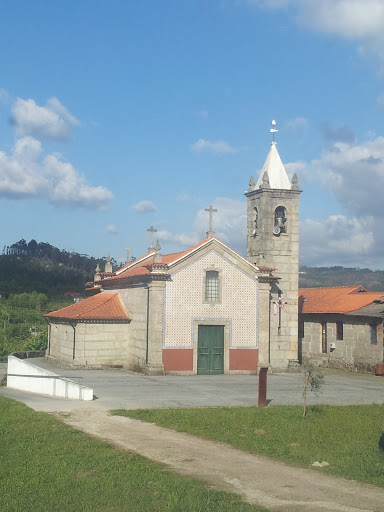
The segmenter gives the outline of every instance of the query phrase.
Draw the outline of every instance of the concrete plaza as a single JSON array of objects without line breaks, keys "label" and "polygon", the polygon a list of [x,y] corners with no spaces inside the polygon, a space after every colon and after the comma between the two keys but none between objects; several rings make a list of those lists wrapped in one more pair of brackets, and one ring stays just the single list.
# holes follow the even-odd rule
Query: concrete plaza
[{"label": "concrete plaza", "polygon": [[[72,379],[94,389],[95,401],[89,402],[49,397],[11,389],[0,386],[0,394],[23,402],[37,411],[67,411],[75,409],[100,408],[104,410],[122,408],[131,409],[146,408],[227,406],[257,406],[258,396],[258,376],[252,375],[182,376],[147,376],[119,369],[95,370],[75,370],[55,365],[43,359],[34,359],[33,363],[44,367],[58,374]],[[346,376],[327,375],[318,396],[308,393],[308,404],[348,405],[359,404],[384,403],[384,378],[380,377],[344,374]],[[303,378],[300,373],[290,374],[268,374],[267,397],[268,405],[285,405],[302,404]]]}]

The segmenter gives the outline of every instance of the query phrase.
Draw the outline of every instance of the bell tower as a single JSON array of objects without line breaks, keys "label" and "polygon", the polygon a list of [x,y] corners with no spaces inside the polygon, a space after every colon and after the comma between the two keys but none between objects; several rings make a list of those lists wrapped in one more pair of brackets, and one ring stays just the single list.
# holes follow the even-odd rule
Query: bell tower
[{"label": "bell tower", "polygon": [[270,328],[268,344],[268,349],[259,354],[260,365],[269,365],[272,369],[287,369],[298,365],[298,286],[299,242],[299,197],[300,193],[297,176],[295,174],[290,182],[278,152],[274,136],[276,130],[276,122],[272,121],[273,140],[267,157],[257,182],[251,177],[248,190],[245,194],[248,200],[247,209],[247,259],[258,266],[265,266],[275,268],[274,274],[280,278],[272,288],[270,296]]}]

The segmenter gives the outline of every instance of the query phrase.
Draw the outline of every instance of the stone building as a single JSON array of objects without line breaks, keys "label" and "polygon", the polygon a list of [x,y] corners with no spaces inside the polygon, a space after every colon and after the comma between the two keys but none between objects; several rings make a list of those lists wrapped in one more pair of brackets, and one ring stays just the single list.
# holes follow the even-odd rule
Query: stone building
[{"label": "stone building", "polygon": [[345,287],[311,288],[299,290],[299,358],[310,357],[320,365],[372,371],[378,363],[383,363],[384,357],[383,336],[384,292],[371,292],[361,286]]},{"label": "stone building", "polygon": [[[257,184],[251,177],[249,189],[246,193],[248,205],[247,259],[241,256],[214,236],[212,229],[212,207],[209,208],[210,222],[207,238],[185,251],[161,255],[159,243],[153,248],[152,238],[148,253],[114,273],[109,268],[102,272],[98,268],[91,291],[95,295],[79,303],[46,315],[50,325],[48,355],[70,365],[84,367],[121,366],[151,374],[176,373],[180,374],[255,373],[259,366],[268,366],[273,370],[285,370],[298,364],[298,228],[299,190],[296,176],[290,182],[273,141]],[[276,268],[278,276],[273,275]]]},{"label": "stone building", "polygon": [[269,266],[276,268],[280,279],[271,289],[271,307],[274,313],[270,315],[270,336],[268,350],[265,346],[259,361],[264,364],[269,365],[273,368],[283,368],[298,365],[298,281],[299,259],[299,193],[298,181],[295,174],[290,182],[277,150],[276,142],[272,142],[270,151],[256,185],[252,177],[246,195],[248,200],[247,211],[247,259],[257,266],[263,265],[267,261]]},{"label": "stone building", "polygon": [[[149,374],[176,373],[196,374],[239,373],[257,372],[259,343],[266,343],[269,327],[262,314],[269,309],[269,292],[272,284],[276,279],[272,274],[272,269],[265,267],[257,267],[212,236],[183,252],[161,255],[159,245],[147,254],[117,271],[114,276],[101,280],[102,291],[83,301],[46,315],[50,325],[48,355],[70,365],[84,367],[121,366],[135,370],[142,370]],[[99,291],[100,280],[96,285]]]}]

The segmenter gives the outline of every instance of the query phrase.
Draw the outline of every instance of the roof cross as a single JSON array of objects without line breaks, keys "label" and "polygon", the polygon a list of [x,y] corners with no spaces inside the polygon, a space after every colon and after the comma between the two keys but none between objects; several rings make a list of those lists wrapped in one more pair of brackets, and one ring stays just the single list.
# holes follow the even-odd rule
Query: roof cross
[{"label": "roof cross", "polygon": [[152,252],[153,250],[153,235],[156,231],[157,233],[157,229],[153,228],[153,226],[152,226],[146,231],[150,232],[150,247],[148,249],[149,252]]},{"label": "roof cross", "polygon": [[128,264],[130,260],[130,251],[133,249],[128,246],[125,248],[124,249],[127,253],[126,259],[126,263]]},{"label": "roof cross", "polygon": [[206,208],[205,211],[209,212],[209,231],[206,233],[207,237],[208,238],[215,235],[213,234],[215,234],[212,227],[212,214],[215,212],[217,212],[217,209],[214,209],[211,204],[210,206],[207,210]]}]

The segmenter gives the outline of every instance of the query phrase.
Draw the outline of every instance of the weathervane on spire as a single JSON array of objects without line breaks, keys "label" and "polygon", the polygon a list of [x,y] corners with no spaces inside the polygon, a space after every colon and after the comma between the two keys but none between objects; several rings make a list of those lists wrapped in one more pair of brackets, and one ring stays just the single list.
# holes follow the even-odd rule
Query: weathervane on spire
[{"label": "weathervane on spire", "polygon": [[272,120],[271,124],[272,128],[270,128],[270,133],[274,134],[273,135],[273,142],[275,141],[274,136],[275,133],[279,131],[278,130],[276,127],[276,123],[277,124],[275,120]]}]

